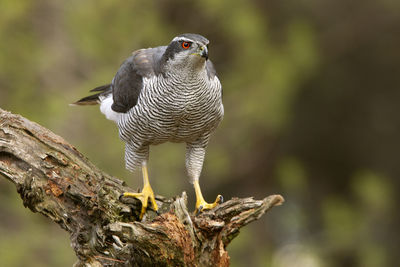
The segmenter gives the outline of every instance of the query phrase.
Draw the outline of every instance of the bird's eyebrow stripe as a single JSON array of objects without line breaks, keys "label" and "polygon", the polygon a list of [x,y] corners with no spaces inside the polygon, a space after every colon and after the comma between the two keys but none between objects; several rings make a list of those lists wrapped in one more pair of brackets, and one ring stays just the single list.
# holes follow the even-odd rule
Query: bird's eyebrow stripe
[{"label": "bird's eyebrow stripe", "polygon": [[177,42],[183,41],[190,42],[194,43],[194,41],[190,39],[181,37],[176,37],[171,41],[179,41]]}]

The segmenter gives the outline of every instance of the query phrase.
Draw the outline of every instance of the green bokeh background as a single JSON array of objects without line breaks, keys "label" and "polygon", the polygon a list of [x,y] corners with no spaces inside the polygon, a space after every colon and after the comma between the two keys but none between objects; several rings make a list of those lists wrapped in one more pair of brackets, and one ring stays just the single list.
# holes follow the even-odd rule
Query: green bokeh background
[{"label": "green bokeh background", "polygon": [[[225,198],[253,196],[259,199],[274,193],[282,194],[287,202],[243,230],[228,248],[231,258],[231,266],[313,267],[348,266],[399,266],[398,251],[400,244],[400,216],[396,211],[399,203],[400,99],[400,2],[395,0],[357,0],[353,1],[301,0],[272,1],[258,0],[149,1],[73,0],[1,0],[0,8],[0,107],[28,118],[39,123],[65,138],[105,171],[123,179],[134,188],[142,186],[140,173],[131,174],[124,169],[124,146],[113,123],[106,120],[96,107],[69,107],[68,104],[87,94],[88,90],[111,81],[121,62],[136,49],[167,44],[175,35],[186,32],[200,33],[210,39],[210,56],[216,67],[224,89],[225,118],[210,143],[200,181],[206,198],[210,201],[220,192]],[[0,266],[71,266],[76,260],[67,234],[49,220],[24,208],[14,186],[5,179],[0,179]],[[190,205],[194,207],[194,192],[185,175],[184,160],[185,148],[183,144],[164,144],[151,149],[149,168],[151,182],[156,193],[167,196],[179,195],[184,190],[189,193]]]}]

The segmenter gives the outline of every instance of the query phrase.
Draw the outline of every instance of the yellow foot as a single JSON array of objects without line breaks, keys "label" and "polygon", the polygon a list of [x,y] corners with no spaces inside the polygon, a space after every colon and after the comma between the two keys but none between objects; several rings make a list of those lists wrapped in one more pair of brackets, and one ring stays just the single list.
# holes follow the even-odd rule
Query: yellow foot
[{"label": "yellow foot", "polygon": [[130,197],[139,199],[141,201],[142,205],[141,214],[140,212],[139,220],[141,220],[148,207],[148,201],[150,200],[151,203],[154,210],[158,213],[158,208],[157,204],[155,200],[154,194],[150,184],[145,184],[143,189],[141,193],[136,193],[126,192],[121,195],[121,197]]},{"label": "yellow foot", "polygon": [[195,214],[197,214],[205,210],[209,210],[214,208],[215,207],[219,204],[223,202],[223,198],[222,195],[218,195],[215,201],[216,202],[211,203],[207,203],[202,197],[197,199],[196,203],[196,207]]}]

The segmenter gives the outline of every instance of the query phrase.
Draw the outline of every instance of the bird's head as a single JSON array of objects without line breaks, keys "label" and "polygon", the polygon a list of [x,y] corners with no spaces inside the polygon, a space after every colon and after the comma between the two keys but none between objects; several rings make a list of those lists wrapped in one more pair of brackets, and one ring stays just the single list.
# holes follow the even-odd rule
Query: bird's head
[{"label": "bird's head", "polygon": [[208,58],[208,48],[209,40],[202,36],[197,34],[188,33],[182,34],[174,38],[168,46],[163,56],[166,64],[169,68],[186,69],[186,68],[195,70],[201,68],[205,68],[205,63]]}]

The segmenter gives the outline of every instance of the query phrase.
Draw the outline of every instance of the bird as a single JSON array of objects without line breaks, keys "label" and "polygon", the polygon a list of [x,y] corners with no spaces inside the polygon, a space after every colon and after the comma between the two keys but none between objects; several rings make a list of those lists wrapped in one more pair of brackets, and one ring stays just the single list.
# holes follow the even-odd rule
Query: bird
[{"label": "bird", "polygon": [[89,105],[100,104],[100,110],[107,119],[114,121],[117,125],[120,139],[125,142],[125,165],[129,172],[141,167],[143,178],[143,188],[140,193],[124,192],[121,197],[137,198],[141,201],[142,207],[139,217],[140,221],[147,210],[149,201],[154,211],[158,211],[153,190],[150,184],[148,174],[149,146],[156,145],[166,142],[186,143],[186,154],[185,163],[188,176],[194,187],[196,197],[195,214],[212,209],[224,201],[220,194],[213,203],[207,203],[203,197],[199,182],[205,156],[206,148],[212,135],[223,118],[224,114],[224,107],[222,101],[222,86],[212,62],[209,58],[209,40],[202,35],[191,33],[186,33],[175,36],[168,45],[136,50],[123,62],[110,84],[97,87],[90,91],[94,93],[77,101],[73,105]]}]

